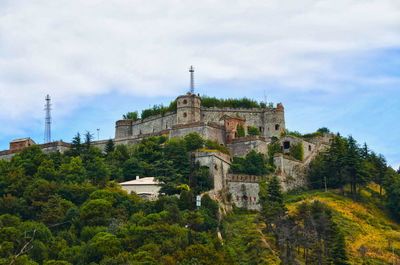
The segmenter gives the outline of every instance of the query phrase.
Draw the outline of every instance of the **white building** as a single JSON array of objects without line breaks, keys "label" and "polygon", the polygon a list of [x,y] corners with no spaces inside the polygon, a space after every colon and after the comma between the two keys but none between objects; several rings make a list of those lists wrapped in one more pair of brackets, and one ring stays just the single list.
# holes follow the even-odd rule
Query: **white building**
[{"label": "white building", "polygon": [[158,193],[161,187],[160,186],[160,182],[156,181],[154,177],[150,177],[140,178],[137,175],[136,178],[137,179],[128,181],[121,183],[120,184],[123,190],[127,191],[129,193],[134,192],[143,198],[153,200],[151,199],[155,199],[158,197]]}]

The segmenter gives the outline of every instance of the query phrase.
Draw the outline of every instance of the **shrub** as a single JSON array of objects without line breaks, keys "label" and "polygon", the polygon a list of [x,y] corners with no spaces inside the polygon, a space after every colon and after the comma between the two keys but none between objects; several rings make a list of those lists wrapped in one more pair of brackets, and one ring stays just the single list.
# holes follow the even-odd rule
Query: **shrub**
[{"label": "shrub", "polygon": [[237,128],[237,136],[238,138],[245,137],[245,131],[243,126],[242,125],[238,125]]},{"label": "shrub", "polygon": [[261,134],[260,130],[257,128],[253,126],[249,126],[248,129],[248,135],[253,136],[260,136]]},{"label": "shrub", "polygon": [[298,144],[294,145],[291,146],[289,150],[290,154],[290,156],[298,160],[302,161],[304,158],[304,152],[303,145],[300,141]]}]

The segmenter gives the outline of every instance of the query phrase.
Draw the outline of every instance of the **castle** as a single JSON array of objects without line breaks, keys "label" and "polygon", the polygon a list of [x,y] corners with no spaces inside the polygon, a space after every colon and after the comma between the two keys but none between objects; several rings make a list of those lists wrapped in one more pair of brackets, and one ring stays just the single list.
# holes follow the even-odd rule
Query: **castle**
[{"label": "castle", "polygon": [[[196,132],[203,138],[215,141],[224,146],[230,151],[230,155],[210,150],[203,152],[199,151],[195,152],[195,158],[201,165],[209,167],[210,177],[214,188],[212,192],[215,199],[224,191],[231,194],[233,202],[238,206],[253,209],[258,209],[259,176],[237,175],[232,174],[230,168],[233,156],[245,156],[251,149],[268,156],[268,147],[273,139],[279,142],[282,152],[274,155],[273,160],[278,172],[278,176],[285,191],[305,185],[304,172],[307,166],[318,153],[329,147],[330,134],[318,135],[306,139],[290,135],[281,136],[286,130],[283,104],[279,103],[276,107],[252,108],[232,108],[202,107],[200,96],[190,92],[176,98],[177,110],[135,121],[128,119],[116,121],[114,144],[134,145],[143,139],[151,136],[166,135],[170,137],[183,137],[189,133]],[[13,155],[24,147],[35,144],[29,137],[10,142],[10,150],[0,151],[0,159],[10,160]],[[63,152],[69,148],[70,144],[60,141],[41,145],[44,152],[58,151]],[[300,161],[287,156],[291,146],[301,142],[304,150],[304,159]],[[248,127],[255,127],[260,131],[258,136],[248,136]],[[107,140],[92,142],[104,151]],[[247,136],[239,138],[238,131],[239,126],[243,128]]]},{"label": "castle", "polygon": [[176,101],[177,105],[176,112],[168,112],[162,115],[151,116],[143,120],[134,121],[132,120],[120,120],[116,122],[115,141],[127,143],[133,143],[141,139],[154,135],[167,135],[170,137],[182,137],[192,132],[196,132],[205,139],[209,139],[217,142],[234,150],[234,143],[237,138],[237,126],[242,125],[246,131],[250,125],[259,129],[261,135],[260,140],[265,141],[273,136],[278,137],[285,129],[284,109],[282,104],[279,103],[276,108],[254,108],[250,109],[238,108],[219,108],[215,107],[207,108],[201,106],[201,98],[197,95],[188,93],[185,95],[179,96]]}]

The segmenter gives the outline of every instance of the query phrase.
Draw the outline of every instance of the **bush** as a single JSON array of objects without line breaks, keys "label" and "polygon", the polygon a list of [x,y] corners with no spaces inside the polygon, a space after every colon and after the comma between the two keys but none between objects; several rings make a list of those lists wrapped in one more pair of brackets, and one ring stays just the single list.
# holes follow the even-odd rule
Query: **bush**
[{"label": "bush", "polygon": [[249,126],[248,129],[248,135],[253,136],[260,136],[261,134],[261,133],[258,128],[257,128],[253,126]]},{"label": "bush", "polygon": [[290,154],[290,156],[294,158],[295,159],[302,161],[304,158],[304,152],[303,145],[300,141],[298,144],[294,145],[291,146],[289,150]]},{"label": "bush", "polygon": [[245,137],[245,131],[243,126],[239,124],[238,126],[237,124],[237,136],[238,138]]}]

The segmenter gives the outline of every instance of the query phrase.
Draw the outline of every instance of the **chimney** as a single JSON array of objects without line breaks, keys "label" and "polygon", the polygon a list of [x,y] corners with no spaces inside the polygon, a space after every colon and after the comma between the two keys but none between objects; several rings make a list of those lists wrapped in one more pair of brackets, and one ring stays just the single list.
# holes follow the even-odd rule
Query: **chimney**
[{"label": "chimney", "polygon": [[140,177],[138,176],[136,176],[136,180],[139,180]]}]

